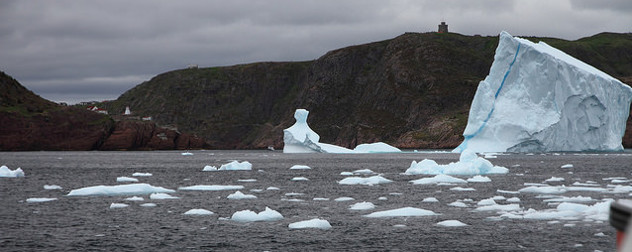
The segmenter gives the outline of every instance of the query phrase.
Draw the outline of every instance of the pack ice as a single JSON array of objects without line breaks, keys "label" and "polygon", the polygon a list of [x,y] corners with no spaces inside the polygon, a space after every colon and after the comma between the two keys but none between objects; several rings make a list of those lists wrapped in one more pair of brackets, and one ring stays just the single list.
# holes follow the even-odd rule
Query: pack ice
[{"label": "pack ice", "polygon": [[538,152],[561,151],[618,151],[623,150],[621,142],[624,132],[632,98],[632,89],[609,75],[542,42],[534,43],[524,39],[513,37],[508,32],[502,32],[489,75],[480,82],[472,102],[467,125],[463,135],[466,139],[453,151],[458,152],[468,149],[478,152]]},{"label": "pack ice", "polygon": [[368,144],[363,144],[359,145],[353,150],[338,146],[319,142],[320,136],[310,128],[307,122],[309,111],[302,109],[296,109],[294,116],[296,123],[292,126],[284,130],[284,153],[314,153],[318,152],[323,153],[337,153],[341,154],[346,153],[383,153],[402,152],[397,148],[384,143],[380,142]]}]

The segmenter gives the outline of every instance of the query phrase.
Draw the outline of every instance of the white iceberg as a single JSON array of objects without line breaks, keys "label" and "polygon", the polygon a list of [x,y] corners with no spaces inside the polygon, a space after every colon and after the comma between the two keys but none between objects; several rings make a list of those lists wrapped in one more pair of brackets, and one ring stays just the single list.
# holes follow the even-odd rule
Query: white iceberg
[{"label": "white iceberg", "polygon": [[136,196],[132,196],[134,197],[129,197],[123,200],[130,201],[144,201],[144,198],[142,197]]},{"label": "white iceberg", "polygon": [[339,197],[335,199],[333,200],[337,202],[351,201],[355,200],[354,198],[350,197]]},{"label": "white iceberg", "polygon": [[359,202],[350,206],[349,209],[350,210],[360,211],[365,210],[370,210],[375,208],[375,205],[371,202]]},{"label": "white iceberg", "polygon": [[206,165],[203,169],[203,171],[218,171],[217,167],[209,165]]},{"label": "white iceberg", "polygon": [[18,168],[14,170],[10,170],[7,166],[3,165],[1,166],[0,167],[0,177],[24,177],[25,175],[22,169],[20,168]]},{"label": "white iceberg", "polygon": [[150,194],[149,198],[153,200],[160,200],[175,199],[179,199],[179,197],[173,196],[166,193],[154,193]]},{"label": "white iceberg", "polygon": [[135,178],[127,177],[123,176],[121,177],[117,177],[116,181],[119,182],[138,182],[139,180]]},{"label": "white iceberg", "polygon": [[240,185],[193,185],[195,186],[179,187],[178,190],[200,191],[214,191],[233,190],[239,190],[244,188],[244,186]]},{"label": "white iceberg", "polygon": [[131,175],[133,176],[146,177],[153,176],[151,175],[153,174],[149,173],[136,172]]},{"label": "white iceberg", "polygon": [[422,216],[426,216],[439,215],[434,212],[429,210],[411,207],[405,207],[401,208],[390,210],[374,212],[370,214],[364,215],[364,217],[373,218],[398,217],[407,217]]},{"label": "white iceberg", "polygon": [[292,181],[309,181],[309,179],[305,177],[295,177],[290,180]]},{"label": "white iceberg", "polygon": [[257,197],[258,196],[247,194],[243,194],[243,193],[239,191],[235,191],[237,192],[231,194],[226,197],[229,199],[235,200],[250,199],[256,199]]},{"label": "white iceberg", "polygon": [[439,165],[433,160],[425,159],[418,163],[416,161],[412,161],[411,165],[405,172],[406,175],[417,175],[422,174],[435,175],[439,174],[458,175],[474,175],[497,174],[503,174],[508,172],[507,168],[498,166],[494,166],[491,162],[481,157],[471,150],[468,149],[463,151],[460,155],[459,161],[443,165]]},{"label": "white iceberg", "polygon": [[183,214],[186,215],[213,215],[214,213],[214,212],[204,209],[190,209]]},{"label": "white iceberg", "polygon": [[294,170],[305,170],[312,169],[309,166],[303,165],[294,165],[289,169]]},{"label": "white iceberg", "polygon": [[309,111],[302,109],[297,109],[294,114],[294,118],[296,119],[296,123],[289,128],[283,130],[284,134],[284,146],[283,153],[335,153],[339,154],[356,153],[383,153],[402,152],[397,148],[381,142],[369,144],[360,144],[353,150],[339,146],[319,142],[320,136],[310,128],[307,122]]},{"label": "white iceberg", "polygon": [[446,221],[442,221],[436,224],[439,226],[450,227],[459,227],[466,226],[468,225],[460,221],[456,220],[444,220]]},{"label": "white iceberg", "polygon": [[252,165],[250,162],[246,161],[240,162],[236,161],[232,161],[232,162],[225,164],[221,165],[221,166],[218,170],[222,171],[223,170],[252,170]]},{"label": "white iceberg", "polygon": [[381,176],[377,175],[376,176],[372,176],[367,178],[359,177],[348,177],[338,182],[339,184],[344,185],[375,185],[380,184],[391,183],[392,181]]},{"label": "white iceberg", "polygon": [[266,206],[265,210],[259,213],[249,210],[244,210],[235,212],[232,216],[231,220],[239,222],[245,222],[268,221],[275,221],[280,220],[284,218],[280,213],[267,207]]},{"label": "white iceberg", "polygon": [[535,43],[512,36],[506,32],[502,32],[489,75],[480,82],[471,105],[467,125],[463,133],[465,139],[454,151],[459,152],[469,149],[479,152],[541,152],[564,151],[623,151],[621,142],[624,133],[632,99],[632,89],[618,80],[593,67],[570,56],[542,42]]},{"label": "white iceberg", "polygon": [[62,188],[61,186],[57,185],[45,185],[42,187],[46,190],[61,190]]},{"label": "white iceberg", "polygon": [[423,178],[415,180],[409,181],[412,183],[417,185],[438,184],[442,183],[449,184],[456,184],[467,183],[467,181],[447,175],[441,174],[440,174],[433,177],[427,178]]},{"label": "white iceberg", "polygon": [[154,193],[172,193],[176,191],[168,189],[161,187],[152,186],[144,183],[138,184],[132,184],[109,186],[102,185],[96,186],[86,187],[78,189],[72,190],[66,196],[102,196],[125,195],[144,195]]},{"label": "white iceberg", "polygon": [[57,200],[57,198],[29,198],[25,200],[27,201],[25,202],[30,203],[37,203],[53,201]]},{"label": "white iceberg", "polygon": [[121,208],[125,208],[129,206],[128,204],[120,203],[111,203],[110,207],[108,208],[112,209]]},{"label": "white iceberg", "polygon": [[326,220],[316,218],[314,219],[308,220],[291,223],[288,226],[289,229],[300,229],[311,228],[327,230],[332,228],[331,227],[330,223]]}]

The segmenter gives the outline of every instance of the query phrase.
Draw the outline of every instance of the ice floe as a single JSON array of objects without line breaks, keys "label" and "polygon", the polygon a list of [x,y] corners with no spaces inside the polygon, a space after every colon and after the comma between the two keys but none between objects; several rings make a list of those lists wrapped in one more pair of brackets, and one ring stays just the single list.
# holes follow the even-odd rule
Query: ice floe
[{"label": "ice floe", "polygon": [[30,203],[36,203],[45,202],[54,201],[58,199],[56,198],[29,198],[25,200],[27,201],[25,202]]},{"label": "ice floe", "polygon": [[434,197],[428,197],[426,199],[425,197],[422,201],[422,202],[431,203],[435,203],[440,201],[436,198]]},{"label": "ice floe", "polygon": [[111,203],[110,207],[109,207],[110,209],[125,208],[130,206],[128,204],[120,203]]},{"label": "ice floe", "polygon": [[225,164],[221,165],[219,169],[218,170],[222,171],[226,170],[230,171],[241,170],[252,170],[252,165],[250,162],[246,161],[241,162],[237,161],[232,161],[232,162]]},{"label": "ice floe", "polygon": [[172,193],[176,191],[168,189],[161,187],[153,186],[143,183],[138,184],[130,184],[109,186],[103,185],[87,187],[71,190],[66,196],[101,196],[124,195],[144,195],[154,193]]},{"label": "ice floe", "polygon": [[132,196],[134,197],[129,197],[123,200],[130,201],[144,201],[144,198],[142,197],[136,196]]},{"label": "ice floe", "polygon": [[426,159],[423,160],[418,163],[416,161],[412,161],[410,167],[406,170],[404,174],[409,175],[418,175],[422,174],[431,175],[445,174],[450,175],[475,175],[498,174],[504,174],[508,172],[507,168],[498,166],[494,166],[491,162],[479,156],[474,152],[469,150],[465,150],[460,154],[460,158],[458,162],[454,162],[444,165],[437,164],[434,160]]},{"label": "ice floe", "polygon": [[0,167],[0,177],[10,177],[14,178],[19,177],[25,177],[25,174],[21,168],[18,168],[14,170],[10,170],[7,166],[3,165],[1,166]]},{"label": "ice floe", "polygon": [[368,178],[358,177],[348,177],[338,182],[339,184],[344,185],[375,185],[380,184],[391,183],[392,181],[381,176],[377,175],[376,176],[366,177]]},{"label": "ice floe", "polygon": [[235,212],[232,216],[231,220],[239,222],[246,222],[269,221],[275,221],[280,220],[284,218],[280,213],[267,207],[266,206],[265,210],[258,213],[250,210],[244,210]]},{"label": "ice floe", "polygon": [[332,227],[328,221],[323,219],[316,218],[308,220],[291,223],[288,226],[289,229],[303,229],[310,228],[327,230],[332,228]]},{"label": "ice floe", "polygon": [[132,176],[137,177],[147,177],[152,176],[152,173],[144,173],[140,172],[136,172],[132,174]]},{"label": "ice floe", "polygon": [[351,201],[355,200],[354,198],[350,197],[339,197],[333,200],[339,202],[347,201]]},{"label": "ice floe", "polygon": [[135,178],[127,177],[123,176],[121,177],[117,177],[116,181],[119,182],[138,182],[139,180]]},{"label": "ice floe", "polygon": [[203,169],[203,171],[218,171],[217,167],[209,165],[206,165]]},{"label": "ice floe", "polygon": [[306,165],[294,165],[289,169],[292,170],[308,170],[312,168]]},{"label": "ice floe", "polygon": [[369,202],[359,202],[350,206],[349,209],[352,210],[360,211],[365,210],[371,210],[375,208],[375,206],[373,203]]},{"label": "ice floe", "polygon": [[155,207],[158,205],[154,203],[144,203],[139,205],[142,207]]},{"label": "ice floe", "polygon": [[468,225],[460,221],[456,220],[446,220],[438,223],[436,225],[440,226],[449,227],[457,227],[468,226]]},{"label": "ice floe", "polygon": [[150,194],[149,198],[153,200],[164,200],[175,199],[179,199],[179,197],[173,196],[166,193],[154,193]]},{"label": "ice floe", "polygon": [[62,188],[61,186],[57,185],[45,185],[42,187],[46,190],[61,190]]},{"label": "ice floe", "polygon": [[214,213],[214,212],[204,209],[191,209],[182,214],[187,215],[213,215]]},{"label": "ice floe", "polygon": [[489,177],[478,175],[475,176],[467,179],[467,182],[482,183],[487,182],[491,182],[491,179]]},{"label": "ice floe", "polygon": [[256,199],[257,197],[257,196],[249,194],[243,194],[243,193],[239,191],[235,191],[237,192],[231,194],[227,196],[228,199],[235,200],[252,199]]},{"label": "ice floe", "polygon": [[411,207],[403,207],[403,208],[374,212],[363,216],[365,217],[372,218],[398,217],[407,217],[422,216],[426,216],[439,215],[434,212],[429,210]]},{"label": "ice floe", "polygon": [[290,180],[292,181],[309,181],[309,179],[305,177],[295,177]]},{"label": "ice floe", "polygon": [[467,183],[467,181],[447,175],[440,174],[433,177],[419,179],[410,181],[412,183],[417,185],[438,184],[442,183],[455,184]]}]

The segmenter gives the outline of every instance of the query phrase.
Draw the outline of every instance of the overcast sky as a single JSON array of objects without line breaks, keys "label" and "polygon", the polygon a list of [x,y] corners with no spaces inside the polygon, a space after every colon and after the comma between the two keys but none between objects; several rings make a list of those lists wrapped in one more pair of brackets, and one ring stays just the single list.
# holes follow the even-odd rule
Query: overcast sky
[{"label": "overcast sky", "polygon": [[388,1],[384,0],[271,0],[171,1],[149,0],[98,0],[90,1],[76,0],[22,1],[0,0],[0,70],[12,76],[25,86],[46,99],[74,103],[81,101],[115,99],[125,91],[163,72],[184,68],[189,64],[197,64],[201,67],[222,66],[263,61],[294,61],[313,60],[334,49],[393,38],[406,32],[435,32],[439,21],[448,22],[450,31],[468,35],[497,35],[503,29],[516,36],[547,36],[573,40],[603,32],[632,32],[632,1],[628,0],[433,0]]}]

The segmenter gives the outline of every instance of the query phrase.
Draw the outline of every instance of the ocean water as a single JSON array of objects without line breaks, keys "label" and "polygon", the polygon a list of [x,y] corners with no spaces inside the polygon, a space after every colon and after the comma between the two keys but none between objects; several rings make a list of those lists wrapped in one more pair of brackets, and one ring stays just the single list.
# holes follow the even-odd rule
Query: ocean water
[{"label": "ocean water", "polygon": [[[458,154],[423,152],[418,153],[337,155],[329,154],[285,154],[279,151],[207,151],[192,151],[193,156],[184,156],[175,151],[127,152],[0,152],[0,165],[7,165],[11,170],[20,167],[27,173],[25,178],[0,178],[0,251],[412,251],[615,251],[615,230],[607,221],[585,218],[534,220],[499,218],[501,213],[494,211],[473,211],[478,201],[499,195],[520,198],[519,207],[541,211],[556,208],[543,201],[550,196],[529,193],[507,194],[496,190],[516,191],[532,183],[540,183],[552,177],[563,177],[564,181],[547,183],[553,185],[566,185],[595,182],[600,188],[610,188],[614,185],[630,185],[627,179],[632,178],[632,153],[567,153],[498,155],[489,162],[509,168],[509,174],[487,175],[493,181],[486,183],[470,183],[463,185],[413,185],[409,181],[429,176],[420,175],[410,176],[402,174],[413,160],[432,159],[441,164],[458,161]],[[234,191],[175,191],[176,200],[151,200],[143,194],[144,201],[124,201],[128,196],[68,197],[69,190],[98,185],[117,185],[116,178],[122,176],[131,177],[134,172],[152,172],[152,177],[137,177],[140,182],[175,190],[179,187],[195,185],[244,185],[243,193],[256,195],[258,199],[230,200],[225,198]],[[341,172],[369,169],[394,182],[377,185],[340,185]],[[239,223],[227,219],[237,211],[249,209],[260,213],[266,206],[284,215],[283,221]],[[440,215],[418,217],[366,218],[365,213],[412,206],[433,211]],[[583,204],[591,205],[606,199],[631,198],[627,193],[575,191],[556,196],[585,196],[596,200]],[[253,165],[252,171],[230,171],[202,172],[204,165],[220,166],[233,160],[248,161]],[[287,224],[315,218],[326,219],[333,227],[328,230],[309,229],[291,230]],[[351,211],[348,206],[363,201],[375,203],[376,209],[364,211]],[[194,208],[204,208],[216,214],[208,216],[189,216],[182,213]],[[445,220],[458,220],[469,225],[462,227],[443,227],[435,224]],[[58,198],[50,202],[26,203],[27,198]],[[461,208],[447,205],[458,200],[465,200],[469,207]],[[312,170],[290,170],[291,165],[309,165]],[[109,209],[111,203],[127,203],[129,208]],[[60,185],[63,190],[44,190],[43,185]],[[475,188],[475,191],[452,191],[455,186]],[[426,197],[437,197],[438,203],[421,202]],[[354,197],[353,201],[333,201],[339,197]],[[140,207],[141,203],[155,203],[157,207]],[[295,177],[307,177],[309,181],[291,181]],[[559,167],[572,163],[574,168],[564,169]],[[313,198],[329,198],[329,201],[314,201]],[[303,193],[297,196],[286,196],[285,193]],[[253,182],[239,182],[244,179],[257,179]],[[281,190],[264,190],[272,186]],[[499,199],[498,204],[509,204]],[[614,183],[612,177],[621,177]]]}]

